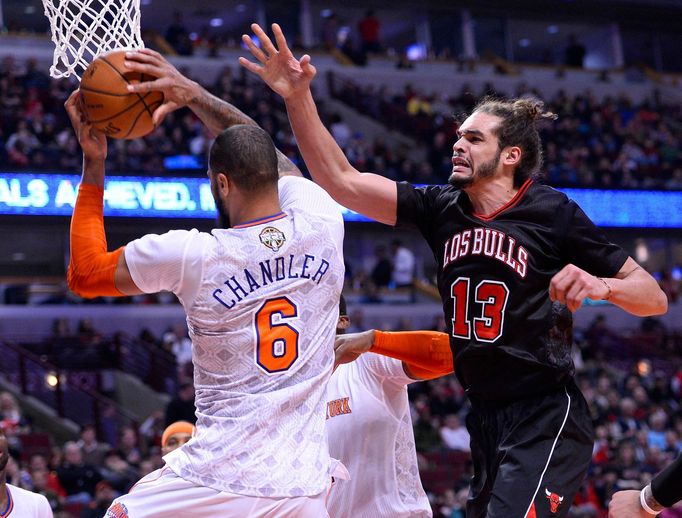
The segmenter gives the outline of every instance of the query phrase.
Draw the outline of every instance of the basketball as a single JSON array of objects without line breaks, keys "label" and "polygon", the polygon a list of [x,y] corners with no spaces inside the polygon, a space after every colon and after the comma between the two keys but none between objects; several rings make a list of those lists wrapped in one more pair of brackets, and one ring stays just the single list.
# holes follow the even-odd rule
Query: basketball
[{"label": "basketball", "polygon": [[145,94],[130,93],[126,90],[128,84],[154,80],[152,76],[131,71],[124,66],[126,50],[113,50],[102,55],[93,61],[84,72],[80,85],[85,115],[88,121],[96,128],[102,131],[109,137],[120,139],[134,139],[147,135],[154,129],[152,115],[155,109],[163,103],[163,94],[159,92],[149,92]]}]

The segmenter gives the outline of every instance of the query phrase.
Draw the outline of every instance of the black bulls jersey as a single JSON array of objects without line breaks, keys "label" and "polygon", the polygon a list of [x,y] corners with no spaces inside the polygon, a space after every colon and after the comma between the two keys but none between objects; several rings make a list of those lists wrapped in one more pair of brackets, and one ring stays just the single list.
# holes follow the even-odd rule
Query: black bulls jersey
[{"label": "black bulls jersey", "polygon": [[508,203],[493,214],[486,216],[475,214],[466,193],[451,186],[430,186],[417,188],[407,183],[398,183],[398,225],[409,225],[419,229],[432,249],[438,264],[438,285],[452,348],[456,374],[470,395],[484,400],[504,400],[548,391],[566,383],[574,371],[570,353],[572,320],[567,308],[552,303],[549,297],[550,279],[568,264],[573,264],[596,276],[613,277],[629,257],[621,248],[609,242],[575,203],[554,189],[528,180]]}]

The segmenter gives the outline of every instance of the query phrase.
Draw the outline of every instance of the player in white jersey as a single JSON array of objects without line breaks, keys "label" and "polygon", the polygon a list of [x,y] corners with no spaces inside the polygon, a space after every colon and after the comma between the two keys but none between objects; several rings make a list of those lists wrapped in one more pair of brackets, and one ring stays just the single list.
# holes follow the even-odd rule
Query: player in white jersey
[{"label": "player in white jersey", "polygon": [[270,137],[257,126],[235,125],[221,133],[213,144],[208,158],[211,187],[221,221],[230,222],[208,233],[177,230],[161,235],[148,235],[108,254],[102,216],[106,138],[81,119],[78,91],[67,100],[66,107],[84,153],[83,176],[71,224],[71,260],[68,272],[69,287],[83,296],[120,296],[169,290],[177,295],[184,307],[193,344],[194,379],[198,420],[196,435],[188,443],[164,457],[167,469],[147,475],[131,493],[114,501],[108,516],[178,516],[188,512],[195,517],[287,516],[312,517],[327,516],[324,503],[333,467],[324,431],[324,390],[332,369],[334,332],[338,315],[337,304],[343,281],[343,221],[338,206],[318,186],[304,179],[287,176],[278,181],[278,158]]},{"label": "player in white jersey", "polygon": [[[415,332],[411,333],[380,333],[390,342],[407,338],[414,349],[427,358],[420,362],[418,358],[403,361],[371,352],[359,356],[355,361],[337,366],[327,386],[327,431],[331,456],[340,460],[350,471],[350,480],[336,481],[330,492],[327,507],[332,518],[419,518],[432,516],[431,506],[420,481],[407,389],[409,384],[422,379],[432,379],[452,372],[452,362],[447,335],[443,333]],[[344,336],[338,343],[359,352],[365,351],[373,344],[375,331]],[[341,298],[337,334],[343,334],[350,322],[347,316],[345,300]],[[429,358],[431,343],[435,340],[441,353],[435,361]]]},{"label": "player in white jersey", "polygon": [[4,431],[0,427],[0,518],[52,518],[53,514],[49,503],[45,496],[28,491],[10,484],[6,482],[6,470],[9,459],[8,442]]}]

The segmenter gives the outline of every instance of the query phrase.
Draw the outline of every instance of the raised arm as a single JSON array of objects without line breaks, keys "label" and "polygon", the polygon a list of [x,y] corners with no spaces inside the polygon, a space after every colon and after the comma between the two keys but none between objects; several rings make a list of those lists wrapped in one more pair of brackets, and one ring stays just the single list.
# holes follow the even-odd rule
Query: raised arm
[{"label": "raised arm", "polygon": [[[182,107],[188,107],[196,114],[214,137],[233,125],[241,124],[258,125],[253,119],[231,104],[213,95],[198,83],[187,78],[159,53],[150,49],[141,49],[126,53],[126,65],[130,70],[150,75],[157,79],[129,85],[128,90],[132,93],[146,93],[152,91],[161,91],[164,95],[164,103],[155,110],[153,117],[154,126],[158,126],[168,114]],[[291,175],[302,176],[300,169],[287,157],[277,149],[279,176]]]},{"label": "raised arm", "polygon": [[83,297],[90,298],[102,296],[123,296],[143,293],[133,282],[125,260],[122,247],[112,252],[108,251],[103,219],[103,206],[105,166],[107,151],[107,142],[104,134],[96,131],[84,121],[79,105],[80,101],[79,92],[75,91],[64,104],[83,152],[83,171],[70,228],[70,260],[67,272],[67,282],[70,289],[75,293]]},{"label": "raised arm", "polygon": [[320,119],[310,88],[310,83],[316,72],[307,54],[297,61],[289,48],[279,25],[273,23],[272,28],[277,44],[277,48],[257,24],[253,24],[252,29],[262,45],[262,50],[257,47],[249,36],[244,35],[242,39],[253,55],[262,64],[253,63],[244,58],[240,58],[240,64],[258,76],[284,99],[293,131],[305,162],[314,180],[327,191],[339,203],[374,220],[392,225],[397,221],[397,187],[395,182],[382,176],[370,173],[362,173],[353,168]]}]

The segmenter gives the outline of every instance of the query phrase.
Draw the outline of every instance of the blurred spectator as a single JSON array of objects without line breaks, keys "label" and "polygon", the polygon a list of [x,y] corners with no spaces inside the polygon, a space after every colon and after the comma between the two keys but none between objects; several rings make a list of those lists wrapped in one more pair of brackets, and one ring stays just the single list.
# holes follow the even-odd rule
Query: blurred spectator
[{"label": "blurred spectator", "polygon": [[137,431],[131,426],[126,426],[121,429],[118,444],[118,452],[123,459],[130,465],[137,466],[142,458],[142,453],[139,446]]},{"label": "blurred spectator", "polygon": [[116,490],[118,494],[122,494],[127,493],[139,478],[139,474],[135,468],[125,460],[120,452],[112,450],[108,453],[100,470],[103,478]]},{"label": "blurred spectator", "polygon": [[333,12],[329,12],[323,19],[321,31],[321,40],[324,49],[329,51],[337,47],[338,37],[338,32],[339,28],[337,15]]},{"label": "blurred spectator", "polygon": [[406,248],[399,239],[394,239],[391,244],[391,249],[393,256],[393,272],[392,279],[396,288],[412,288],[414,284],[415,262],[415,258],[413,252]]},{"label": "blurred spectator", "polygon": [[29,425],[23,414],[15,396],[9,392],[5,391],[0,393],[0,427],[6,436],[10,446],[12,449],[21,450],[20,434],[28,432]]},{"label": "blurred spectator", "polygon": [[650,428],[647,437],[647,443],[649,448],[655,448],[659,450],[665,450],[666,446],[665,426],[668,420],[667,416],[663,410],[659,410],[650,415],[649,424]]},{"label": "blurred spectator", "polygon": [[377,53],[381,52],[380,35],[380,23],[375,14],[374,10],[366,10],[365,16],[359,21],[358,28],[361,40],[362,50],[363,54],[373,53]]},{"label": "blurred spectator", "polygon": [[169,403],[166,408],[165,418],[167,426],[177,421],[187,421],[195,425],[197,419],[195,413],[194,396],[195,396],[193,383],[184,383],[179,388],[177,395]]},{"label": "blurred spectator", "polygon": [[192,362],[192,343],[187,334],[186,325],[184,324],[176,324],[163,335],[163,347],[174,354],[180,374],[181,373],[185,365]]},{"label": "blurred spectator", "polygon": [[49,487],[49,472],[45,469],[36,469],[31,472],[32,484],[32,491],[37,494],[44,496],[47,500],[54,514],[62,511],[62,498]]},{"label": "blurred spectator", "polygon": [[106,514],[109,507],[113,501],[117,496],[112,486],[107,481],[103,480],[96,484],[96,486],[94,499],[81,514],[81,518],[100,518]]},{"label": "blurred spectator", "polygon": [[347,146],[351,138],[352,132],[348,124],[346,124],[338,113],[333,113],[331,120],[330,131],[337,144],[343,148]]},{"label": "blurred spectator", "polygon": [[385,245],[377,245],[375,248],[375,262],[370,275],[371,280],[374,285],[379,288],[385,288],[390,284],[392,277],[392,272],[393,268],[391,263],[387,256],[387,251]]},{"label": "blurred spectator", "polygon": [[173,21],[167,30],[166,35],[166,40],[180,56],[191,56],[193,53],[192,41],[190,40],[189,33],[184,24],[183,20],[183,16],[181,12],[178,11],[173,14]]},{"label": "blurred spectator", "polygon": [[64,489],[66,493],[65,503],[79,503],[88,504],[94,496],[95,486],[102,478],[98,469],[94,466],[84,463],[81,450],[77,443],[70,441],[63,446],[64,458],[61,464],[57,469],[57,473],[60,484]]},{"label": "blurred spectator", "polygon": [[568,44],[565,51],[565,57],[564,62],[567,66],[581,68],[584,66],[584,60],[586,53],[586,48],[578,40],[575,34],[570,34],[568,37]]},{"label": "blurred spectator", "polygon": [[97,441],[95,425],[87,424],[81,428],[80,440],[76,443],[80,447],[84,463],[95,466],[101,465],[104,458],[109,449],[107,445]]},{"label": "blurred spectator", "polygon": [[444,424],[440,430],[440,435],[443,442],[448,449],[470,452],[470,436],[467,430],[462,424],[458,415],[450,414],[446,416]]}]

